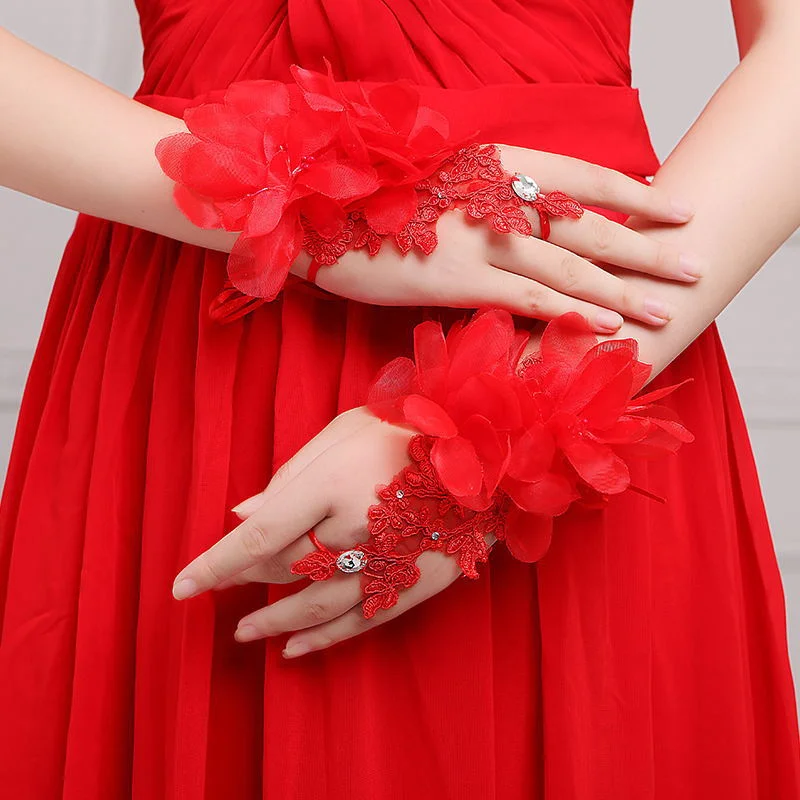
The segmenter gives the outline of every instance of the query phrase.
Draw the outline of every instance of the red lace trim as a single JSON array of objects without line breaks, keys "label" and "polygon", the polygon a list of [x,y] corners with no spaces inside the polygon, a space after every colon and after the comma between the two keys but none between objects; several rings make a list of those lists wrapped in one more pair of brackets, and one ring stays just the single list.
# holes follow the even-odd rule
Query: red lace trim
[{"label": "red lace trim", "polygon": [[488,560],[491,544],[504,538],[504,515],[507,499],[500,497],[486,510],[475,512],[460,504],[442,487],[429,456],[433,439],[419,434],[410,440],[408,450],[412,464],[404,468],[388,485],[378,488],[379,503],[370,507],[368,514],[368,541],[345,550],[332,550],[312,537],[318,549],[292,564],[291,571],[316,581],[328,579],[335,574],[340,564],[361,567],[342,571],[359,573],[363,593],[362,614],[370,619],[378,610],[390,608],[399,600],[399,592],[414,585],[421,577],[416,561],[424,551],[440,551],[456,559],[463,574],[472,579],[479,578],[477,564]]},{"label": "red lace trim", "polygon": [[[562,192],[556,191],[538,195],[534,201],[525,201],[514,192],[511,185],[512,178],[502,166],[496,145],[475,143],[462,148],[444,161],[434,174],[414,185],[418,200],[416,212],[410,221],[396,234],[382,235],[369,225],[363,211],[357,209],[350,212],[342,229],[330,237],[313,228],[307,217],[300,216],[304,232],[303,247],[314,259],[314,276],[320,266],[332,265],[349,250],[364,248],[373,256],[379,252],[384,241],[391,238],[404,255],[414,248],[429,256],[438,244],[436,225],[440,217],[447,211],[459,209],[475,220],[483,220],[496,232],[532,236],[534,231],[523,207],[528,204],[539,213],[543,239],[549,234],[549,215],[579,217],[584,213],[581,205]],[[210,317],[218,323],[230,322],[243,316],[268,300],[264,298],[251,297],[240,292],[228,280],[210,307]]]}]

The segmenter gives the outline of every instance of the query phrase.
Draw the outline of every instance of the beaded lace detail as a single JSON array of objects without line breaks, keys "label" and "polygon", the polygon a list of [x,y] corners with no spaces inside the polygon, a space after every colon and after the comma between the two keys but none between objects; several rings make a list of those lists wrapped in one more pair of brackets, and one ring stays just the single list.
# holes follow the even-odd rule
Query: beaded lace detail
[{"label": "beaded lace detail", "polygon": [[[435,229],[439,217],[448,210],[459,208],[475,219],[485,219],[495,231],[505,233],[513,231],[526,236],[533,235],[532,227],[522,208],[523,202],[512,190],[508,176],[501,164],[497,147],[492,144],[472,144],[459,150],[446,160],[434,174],[415,185],[418,201],[416,213],[403,229],[391,237],[404,255],[415,247],[427,255],[432,253],[438,242]],[[385,238],[369,226],[363,214],[355,210],[349,215],[347,233],[328,240],[305,221],[304,249],[314,258],[324,265],[332,264],[349,249],[366,247],[371,255],[377,254]]]},{"label": "beaded lace detail", "polygon": [[356,562],[363,564],[359,570],[363,593],[363,615],[369,619],[380,609],[392,607],[398,600],[400,591],[414,585],[421,577],[416,561],[424,551],[440,551],[456,559],[463,574],[472,579],[478,579],[477,563],[487,562],[491,543],[503,539],[504,506],[507,501],[500,496],[487,510],[475,512],[460,504],[441,485],[430,459],[431,437],[417,435],[410,440],[408,450],[412,464],[406,467],[387,485],[376,489],[380,502],[370,507],[368,514],[368,540],[345,551],[336,551],[323,546],[294,563],[291,572],[318,580],[330,579],[337,569],[337,560],[344,554],[356,553]]},{"label": "beaded lace detail", "polygon": [[[404,255],[415,249],[429,256],[438,244],[436,226],[440,217],[447,211],[459,209],[473,219],[486,221],[494,232],[532,236],[533,228],[524,210],[525,205],[554,216],[579,216],[584,212],[579,204],[563,193],[557,191],[539,195],[534,201],[525,201],[513,190],[509,176],[501,164],[499,150],[494,144],[475,143],[461,148],[443,162],[433,174],[415,184],[417,207],[413,216],[398,233],[383,235],[370,226],[362,209],[350,211],[342,228],[329,236],[316,229],[304,215],[299,218],[304,232],[302,248],[322,266],[332,265],[349,250],[364,248],[373,256],[379,252],[384,241],[391,238]],[[267,300],[243,295],[227,280],[225,286],[212,305],[211,315],[216,321],[227,322],[241,317]]]}]

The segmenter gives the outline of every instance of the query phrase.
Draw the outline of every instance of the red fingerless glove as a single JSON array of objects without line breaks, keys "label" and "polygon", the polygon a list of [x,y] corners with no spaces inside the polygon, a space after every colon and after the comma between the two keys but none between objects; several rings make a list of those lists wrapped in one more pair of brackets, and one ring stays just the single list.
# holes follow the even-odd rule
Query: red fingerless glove
[{"label": "red fingerless glove", "polygon": [[505,541],[512,555],[529,563],[540,559],[550,545],[554,519],[574,504],[602,506],[610,496],[631,488],[628,459],[670,453],[694,439],[670,409],[654,404],[678,387],[669,386],[637,397],[652,369],[638,360],[635,339],[597,341],[582,316],[568,313],[546,325],[539,353],[517,364],[528,336],[515,332],[510,314],[502,310],[479,313],[465,326],[454,326],[445,338],[440,324],[426,321],[415,328],[415,359],[399,358],[389,363],[376,378],[369,393],[369,407],[380,419],[410,425],[420,433],[409,441],[410,465],[378,492],[380,502],[369,509],[369,541],[343,552],[332,551],[313,538],[317,550],[293,564],[292,571],[319,581],[337,572],[361,572],[365,617],[396,604],[400,591],[413,585],[421,576],[415,560],[426,550],[439,550],[456,558],[465,575],[477,579],[476,563],[488,560],[487,537]]},{"label": "red fingerless glove", "polygon": [[227,262],[228,280],[210,308],[212,318],[222,323],[236,319],[277,296],[302,248],[313,257],[312,268],[332,264],[348,250],[365,247],[374,256],[385,238],[392,238],[404,255],[413,248],[429,255],[437,245],[436,222],[445,211],[459,207],[475,219],[483,219],[496,231],[532,235],[532,228],[521,207],[527,202],[539,212],[544,239],[549,228],[548,215],[579,217],[583,212],[582,206],[561,192],[542,193],[527,176],[512,176],[502,168],[496,146],[476,143],[476,133],[458,140],[452,138],[447,117],[421,102],[419,89],[405,79],[365,88],[360,84],[337,84],[326,60],[327,75],[292,66],[293,85],[265,79],[232,83],[220,102],[199,102],[185,111],[184,118],[190,132],[172,135],[158,142],[155,154],[164,172],[175,181],[174,200],[182,212],[198,227],[241,231]]}]

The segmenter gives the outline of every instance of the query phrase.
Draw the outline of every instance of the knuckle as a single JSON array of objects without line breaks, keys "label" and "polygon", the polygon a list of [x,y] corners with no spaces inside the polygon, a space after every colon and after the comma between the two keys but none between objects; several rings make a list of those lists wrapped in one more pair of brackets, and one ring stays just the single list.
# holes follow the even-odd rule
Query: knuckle
[{"label": "knuckle", "polygon": [[267,582],[276,583],[284,583],[291,582],[298,577],[291,572],[287,565],[280,560],[276,554],[271,554],[261,558],[260,563],[260,572],[264,575]]},{"label": "knuckle", "polygon": [[592,232],[594,244],[596,251],[601,254],[607,253],[612,250],[616,239],[616,230],[614,224],[600,214],[592,218]]},{"label": "knuckle", "polygon": [[241,530],[241,544],[248,557],[254,560],[261,560],[271,555],[269,538],[266,530],[259,520],[251,518],[246,522]]},{"label": "knuckle", "polygon": [[332,615],[331,610],[327,604],[319,600],[312,600],[306,602],[303,612],[305,619],[310,622],[316,624],[329,620]]},{"label": "knuckle", "polygon": [[559,268],[560,272],[560,282],[562,290],[568,293],[571,293],[580,287],[582,275],[581,262],[579,258],[569,253],[567,253],[561,257]]},{"label": "knuckle", "polygon": [[620,281],[620,308],[626,311],[638,310],[641,304],[640,292],[628,283],[624,281]]},{"label": "knuckle", "polygon": [[546,294],[544,289],[541,285],[535,284],[527,289],[524,299],[524,306],[527,311],[536,315],[546,312]]},{"label": "knuckle", "polygon": [[199,562],[201,570],[205,572],[207,578],[210,584],[215,584],[223,580],[223,575],[217,568],[214,562],[208,558],[204,558]]},{"label": "knuckle", "polygon": [[678,259],[677,254],[667,244],[659,243],[656,247],[654,257],[654,265],[659,272],[670,272],[677,267]]},{"label": "knuckle", "polygon": [[616,183],[614,173],[609,169],[596,165],[592,167],[591,182],[595,193],[600,200],[607,200],[614,196]]}]

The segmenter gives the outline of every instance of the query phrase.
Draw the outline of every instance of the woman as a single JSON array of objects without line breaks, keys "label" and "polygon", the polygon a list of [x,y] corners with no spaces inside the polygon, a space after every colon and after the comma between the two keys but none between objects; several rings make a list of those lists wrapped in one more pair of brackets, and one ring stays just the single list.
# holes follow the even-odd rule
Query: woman
[{"label": "woman", "polygon": [[[793,101],[800,13],[784,0],[739,0],[733,5],[743,60],[663,166],[657,164],[628,79],[629,2],[503,3],[195,2],[142,0],[145,76],[135,103],[2,34],[0,178],[5,185],[82,212],[61,264],[25,392],[0,512],[3,624],[0,645],[0,779],[8,796],[31,798],[507,798],[800,798],[797,726],[781,585],[744,423],[713,320],[800,222],[793,166],[800,162],[800,107]],[[406,428],[377,421],[363,406],[371,379],[384,362],[410,352],[413,328],[424,318],[456,319],[459,310],[483,304],[544,321],[577,310],[601,336],[635,338],[662,386],[694,378],[666,402],[696,436],[677,456],[638,466],[639,485],[665,502],[626,491],[600,511],[563,514],[548,550],[534,567],[496,547],[479,580],[460,580],[453,559],[430,552],[418,583],[368,622],[359,612],[358,576],[306,583],[290,567],[313,549],[309,534],[341,547],[361,542],[376,483],[388,481],[405,462]],[[154,150],[160,140],[186,130],[181,118],[191,99],[247,79],[291,80],[290,65],[322,70],[326,57],[340,81],[409,80],[465,129],[479,124],[484,142],[498,142],[504,165],[591,207],[579,219],[553,218],[550,236],[498,236],[454,213],[439,220],[439,245],[429,257],[352,250],[310,283],[308,258],[299,256],[281,296],[235,315],[236,294],[224,289],[227,257],[239,234],[196,227],[181,214]]]}]

